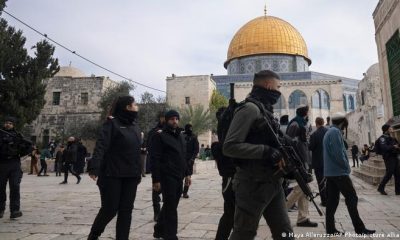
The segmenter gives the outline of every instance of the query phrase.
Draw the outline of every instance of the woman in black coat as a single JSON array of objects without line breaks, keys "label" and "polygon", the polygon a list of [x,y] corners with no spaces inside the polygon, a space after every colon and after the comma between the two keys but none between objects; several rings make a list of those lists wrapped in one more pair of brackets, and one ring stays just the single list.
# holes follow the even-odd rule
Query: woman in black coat
[{"label": "woman in black coat", "polygon": [[141,141],[141,133],[136,122],[138,112],[138,108],[132,96],[124,96],[117,99],[112,110],[112,114],[103,125],[101,134],[97,141],[90,167],[89,174],[92,179],[97,181],[101,197],[101,207],[98,214],[95,219],[89,235],[88,240],[95,240],[102,234],[107,224],[118,214],[116,229],[116,240],[127,240],[129,237],[129,233],[131,222],[131,215],[136,194],[137,186],[140,182],[141,178],[140,151]]}]

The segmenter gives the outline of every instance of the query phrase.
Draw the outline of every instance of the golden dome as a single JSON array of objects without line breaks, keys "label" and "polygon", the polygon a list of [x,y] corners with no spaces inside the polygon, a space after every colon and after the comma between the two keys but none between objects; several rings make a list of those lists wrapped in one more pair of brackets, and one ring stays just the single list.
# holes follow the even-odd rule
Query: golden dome
[{"label": "golden dome", "polygon": [[305,57],[310,66],[311,61],[308,57],[308,52],[306,44],[300,33],[289,23],[279,18],[270,16],[263,16],[254,19],[247,23],[236,33],[231,42],[228,50],[227,59],[224,66],[226,67],[231,60],[237,58],[245,56],[265,54],[280,54],[299,55]]}]

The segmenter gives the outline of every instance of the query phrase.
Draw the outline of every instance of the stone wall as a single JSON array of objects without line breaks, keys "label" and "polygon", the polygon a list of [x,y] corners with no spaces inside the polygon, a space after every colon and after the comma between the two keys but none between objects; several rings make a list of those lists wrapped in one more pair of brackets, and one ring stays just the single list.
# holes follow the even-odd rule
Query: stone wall
[{"label": "stone wall", "polygon": [[[199,105],[203,106],[205,110],[209,108],[209,104],[212,94],[212,92],[216,89],[215,82],[212,80],[210,75],[186,76],[178,76],[174,75],[171,77],[167,77],[167,104],[174,108],[183,108],[192,105],[192,106]],[[198,136],[199,143],[206,146],[211,144],[211,130],[205,133]],[[189,101],[188,103],[185,101]]]},{"label": "stone wall", "polygon": [[[88,122],[99,120],[101,110],[98,106],[102,93],[108,88],[117,84],[117,83],[106,77],[78,77],[56,76],[52,78],[43,80],[46,85],[45,101],[46,102],[39,116],[32,123],[29,127],[31,131],[31,135],[35,141],[41,143],[53,139],[65,138],[69,130],[83,125]],[[55,92],[61,93],[58,104],[54,103],[53,96]]]},{"label": "stone wall", "polygon": [[352,133],[349,137],[355,143],[360,146],[364,144],[370,144],[373,142],[382,134],[381,127],[385,122],[383,114],[383,101],[382,90],[379,72],[379,68],[378,64],[374,64],[364,74],[364,78],[359,82],[359,86],[357,92],[357,96],[358,108],[353,112],[347,115],[349,122],[349,128]]}]

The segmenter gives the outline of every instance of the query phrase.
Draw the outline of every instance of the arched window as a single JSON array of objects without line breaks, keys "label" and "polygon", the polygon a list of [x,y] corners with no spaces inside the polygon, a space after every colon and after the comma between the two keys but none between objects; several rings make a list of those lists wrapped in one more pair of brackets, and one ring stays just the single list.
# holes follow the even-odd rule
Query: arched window
[{"label": "arched window", "polygon": [[296,109],[298,106],[303,105],[308,105],[307,97],[305,93],[304,92],[299,90],[295,90],[294,93],[293,91],[289,97],[289,102],[288,100],[289,105],[289,109]]},{"label": "arched window", "polygon": [[312,108],[317,109],[330,109],[330,100],[329,95],[325,90],[319,89],[312,95]]},{"label": "arched window", "polygon": [[349,110],[351,111],[355,110],[354,98],[353,95],[350,95],[349,98]]},{"label": "arched window", "polygon": [[347,108],[348,110],[347,105],[347,98],[345,94],[343,94],[343,107],[345,112],[347,112]]},{"label": "arched window", "polygon": [[282,94],[275,105],[273,105],[274,110],[275,109],[286,109],[286,103],[283,95]]},{"label": "arched window", "polygon": [[364,91],[361,91],[361,105],[365,105],[365,95]]}]

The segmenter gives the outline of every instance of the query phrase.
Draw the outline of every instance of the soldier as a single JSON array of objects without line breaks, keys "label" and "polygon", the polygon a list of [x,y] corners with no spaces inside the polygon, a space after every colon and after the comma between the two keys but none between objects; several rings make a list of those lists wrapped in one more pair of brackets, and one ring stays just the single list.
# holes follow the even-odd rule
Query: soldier
[{"label": "soldier", "polygon": [[388,181],[394,176],[395,186],[395,194],[400,196],[400,176],[398,166],[398,156],[400,152],[399,144],[396,139],[390,136],[394,131],[392,127],[387,124],[382,126],[383,135],[379,138],[377,143],[379,151],[382,155],[385,163],[386,171],[385,175],[380,184],[377,190],[383,195],[387,195],[384,189]]},{"label": "soldier", "polygon": [[254,85],[249,97],[260,103],[266,112],[269,112],[268,116],[264,116],[260,108],[253,102],[247,101],[236,110],[223,145],[223,155],[234,158],[237,163],[237,171],[234,177],[233,184],[236,202],[233,231],[230,240],[252,240],[256,236],[260,218],[264,216],[271,230],[273,239],[295,239],[289,234],[293,232],[287,212],[285,197],[282,185],[282,179],[274,177],[273,174],[277,168],[283,169],[284,165],[284,161],[282,155],[275,144],[270,138],[270,134],[264,124],[267,119],[273,127],[276,134],[279,130],[279,124],[273,117],[273,105],[277,102],[281,95],[279,91],[280,84],[278,74],[268,70],[263,70],[256,74],[253,81]]},{"label": "soldier", "polygon": [[20,210],[20,183],[22,178],[22,174],[20,158],[30,153],[32,147],[30,143],[23,139],[22,135],[14,129],[16,119],[12,117],[5,118],[4,128],[0,132],[0,219],[4,215],[6,199],[6,190],[7,182],[9,182],[10,193],[10,218],[12,219],[17,218],[22,216],[22,212]]},{"label": "soldier", "polygon": [[[308,115],[309,110],[309,106],[301,106],[296,109],[296,117],[291,120],[288,126],[286,131],[287,135],[293,138],[296,144],[296,150],[301,158],[305,167],[310,170],[309,165],[310,158],[307,139],[309,138],[309,130],[306,119]],[[298,211],[297,226],[302,227],[316,227],[319,225],[315,222],[310,221],[309,216],[309,202],[299,185],[296,185],[287,197],[287,207],[291,208],[296,201],[298,204]]]}]

